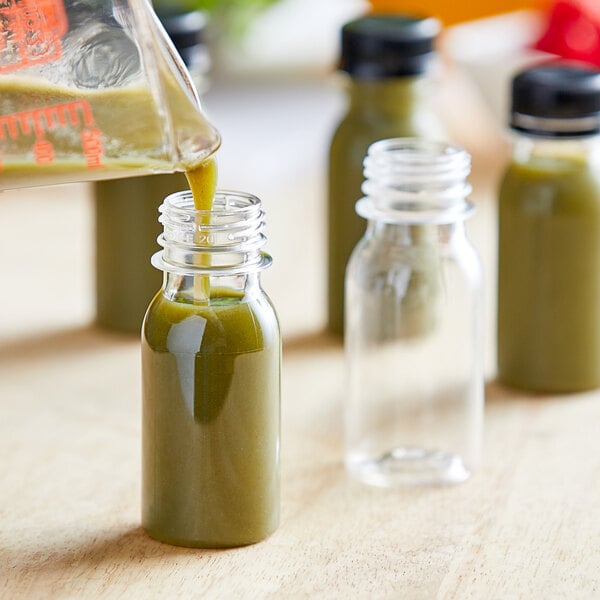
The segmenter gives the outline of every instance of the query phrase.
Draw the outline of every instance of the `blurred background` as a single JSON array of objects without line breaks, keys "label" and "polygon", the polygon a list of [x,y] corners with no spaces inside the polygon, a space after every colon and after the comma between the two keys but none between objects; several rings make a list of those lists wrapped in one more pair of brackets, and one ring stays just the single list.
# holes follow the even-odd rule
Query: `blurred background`
[{"label": "blurred background", "polygon": [[[505,128],[509,79],[518,68],[551,54],[600,63],[600,7],[595,0],[490,0],[486,2],[458,2],[454,0],[284,0],[155,0],[155,8],[163,20],[183,11],[200,10],[206,21],[202,29],[203,54],[198,81],[205,113],[222,134],[223,143],[218,155],[221,188],[245,190],[261,197],[267,212],[268,251],[274,256],[274,266],[264,275],[264,284],[278,309],[284,334],[288,339],[322,330],[325,321],[326,189],[327,157],[331,135],[345,108],[344,78],[335,71],[339,57],[340,27],[346,22],[369,11],[429,14],[439,17],[445,27],[438,46],[442,58],[435,101],[453,141],[462,145],[473,155],[473,198],[480,208],[472,227],[474,241],[484,259],[488,281],[495,279],[494,196],[498,178],[509,152]],[[10,191],[0,195],[0,220],[10,232],[0,238],[0,263],[3,277],[11,289],[28,291],[35,271],[36,291],[20,295],[18,303],[3,297],[0,313],[0,339],[3,344],[60,330],[86,327],[94,322],[94,229],[90,183]],[[493,314],[492,293],[488,293],[488,315]]]},{"label": "blurred background", "polygon": [[[434,102],[449,137],[472,153],[474,218],[468,222],[469,234],[484,262],[488,377],[495,365],[496,190],[510,153],[507,114],[510,75],[529,63],[557,55],[600,64],[600,0],[198,0],[154,0],[163,21],[187,10],[201,10],[201,50],[186,59],[193,64],[204,109],[223,137],[218,156],[221,187],[258,194],[267,212],[267,247],[275,262],[263,275],[264,286],[277,308],[284,337],[283,419],[284,511],[290,527],[273,543],[249,551],[185,557],[181,550],[148,545],[139,529],[140,387],[139,334],[110,333],[96,326],[96,219],[93,183],[83,183],[6,191],[0,194],[0,398],[2,423],[0,477],[4,490],[2,560],[8,570],[0,588],[37,579],[41,590],[21,597],[86,597],[84,592],[139,597],[152,585],[163,597],[171,578],[179,596],[187,579],[197,595],[214,581],[229,585],[232,573],[274,597],[290,582],[308,593],[342,590],[356,596],[356,582],[366,576],[373,596],[399,584],[423,597],[460,595],[459,589],[485,589],[488,593],[521,595],[579,597],[597,586],[597,514],[597,395],[541,399],[506,393],[493,384],[487,386],[486,472],[469,487],[391,495],[361,495],[341,482],[341,400],[344,378],[341,343],[323,336],[327,310],[327,171],[331,137],[347,106],[347,78],[338,71],[341,25],[372,10],[432,14],[442,21]],[[127,233],[135,240],[143,229],[132,219]],[[156,208],[148,198],[148,212],[156,219]]]}]

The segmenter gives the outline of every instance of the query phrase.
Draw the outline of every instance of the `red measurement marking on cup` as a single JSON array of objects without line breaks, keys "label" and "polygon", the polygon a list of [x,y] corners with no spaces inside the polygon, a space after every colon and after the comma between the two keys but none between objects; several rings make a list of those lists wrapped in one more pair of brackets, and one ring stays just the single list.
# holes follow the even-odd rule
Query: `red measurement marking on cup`
[{"label": "red measurement marking on cup", "polygon": [[[0,116],[0,143],[8,138],[13,139],[23,136],[34,136],[32,143],[32,150],[37,164],[51,164],[55,159],[54,149],[50,141],[45,138],[46,132],[63,128],[80,130],[79,132],[83,154],[88,168],[99,168],[103,166],[102,161],[104,150],[101,130],[96,127],[91,107],[87,100],[78,100]],[[2,159],[2,153],[0,148],[0,172],[3,168]]]},{"label": "red measurement marking on cup", "polygon": [[22,68],[52,61],[62,56],[62,39],[68,30],[68,21],[63,0],[0,0],[0,73],[11,72]]}]

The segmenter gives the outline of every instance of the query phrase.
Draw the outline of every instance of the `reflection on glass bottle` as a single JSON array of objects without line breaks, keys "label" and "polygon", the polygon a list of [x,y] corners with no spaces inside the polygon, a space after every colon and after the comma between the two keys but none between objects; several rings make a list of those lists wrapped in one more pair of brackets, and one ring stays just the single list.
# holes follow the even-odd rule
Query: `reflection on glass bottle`
[{"label": "reflection on glass bottle", "polygon": [[386,273],[384,277],[379,277],[373,282],[376,287],[376,293],[364,300],[369,304],[365,308],[365,319],[372,319],[370,327],[381,339],[401,337],[407,338],[424,336],[434,331],[441,293],[441,274],[437,243],[437,232],[435,227],[419,225],[412,225],[402,231],[386,232],[378,238],[376,246],[364,249],[364,258],[370,262],[370,268],[379,274]]}]

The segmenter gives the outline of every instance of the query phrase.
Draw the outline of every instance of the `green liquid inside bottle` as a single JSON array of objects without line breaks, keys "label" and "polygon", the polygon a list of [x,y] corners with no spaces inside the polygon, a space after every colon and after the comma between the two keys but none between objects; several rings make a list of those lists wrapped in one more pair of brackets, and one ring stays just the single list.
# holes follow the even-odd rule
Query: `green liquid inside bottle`
[{"label": "green liquid inside bottle", "polygon": [[143,525],[152,537],[172,544],[196,547],[229,547],[254,543],[266,537],[277,528],[279,517],[279,467],[278,463],[280,371],[280,344],[277,322],[271,305],[264,295],[248,298],[226,289],[213,288],[209,304],[203,305],[170,301],[160,294],[153,301],[146,316],[142,348],[143,372]]},{"label": "green liquid inside bottle", "polygon": [[523,163],[515,162],[509,167],[501,186],[499,202],[498,359],[498,377],[504,383],[526,389],[544,392],[565,392],[589,389],[600,385],[600,205],[600,179],[586,159],[575,157],[538,157]]},{"label": "green liquid inside bottle", "polygon": [[[150,265],[150,257],[160,249],[156,240],[163,229],[157,219],[159,206],[168,195],[193,186],[195,205],[202,210],[210,210],[216,187],[217,170],[215,158],[210,158],[185,174],[176,173],[98,182],[95,187],[96,239],[96,277],[97,323],[106,329],[139,335],[145,310],[161,284],[162,274]],[[207,285],[205,277],[198,286]]]},{"label": "green liquid inside bottle", "polygon": [[435,116],[429,110],[425,97],[429,82],[424,76],[404,76],[382,80],[368,81],[353,80],[350,84],[350,108],[334,134],[330,149],[329,164],[328,245],[328,330],[338,335],[343,334],[344,318],[344,284],[346,267],[352,251],[365,232],[366,221],[355,213],[355,204],[364,195],[360,189],[363,182],[363,161],[371,144],[378,140],[397,137],[414,137],[437,138],[443,137]]},{"label": "green liquid inside bottle", "polygon": [[162,281],[162,273],[150,264],[151,255],[160,250],[157,239],[163,228],[158,221],[158,207],[169,194],[186,189],[187,183],[183,173],[175,173],[97,182],[95,186],[96,244],[96,279],[97,323],[106,329],[139,335],[144,314]]}]

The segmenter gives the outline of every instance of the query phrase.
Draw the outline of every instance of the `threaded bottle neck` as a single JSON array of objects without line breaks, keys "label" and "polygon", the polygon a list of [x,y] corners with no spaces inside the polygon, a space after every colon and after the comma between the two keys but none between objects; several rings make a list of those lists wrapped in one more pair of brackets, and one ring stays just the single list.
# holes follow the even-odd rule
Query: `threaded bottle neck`
[{"label": "threaded bottle neck", "polygon": [[152,263],[155,267],[167,272],[185,275],[207,274],[212,275],[229,275],[247,273],[264,269],[271,264],[271,257],[260,250],[267,240],[263,233],[265,214],[257,197],[242,192],[218,191],[215,196],[211,210],[199,210],[195,208],[191,192],[183,191],[168,196],[159,209],[161,215],[159,219],[165,229],[157,241],[164,249],[153,256]]},{"label": "threaded bottle neck", "polygon": [[357,203],[356,210],[361,217],[391,222],[446,223],[467,218],[472,212],[472,206],[466,199],[472,187],[465,181],[470,172],[470,155],[460,147],[439,142],[407,138],[395,138],[376,142],[370,146],[364,162],[365,181],[361,187],[366,196]]}]

